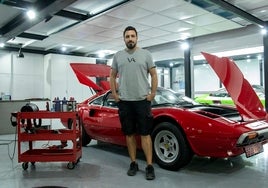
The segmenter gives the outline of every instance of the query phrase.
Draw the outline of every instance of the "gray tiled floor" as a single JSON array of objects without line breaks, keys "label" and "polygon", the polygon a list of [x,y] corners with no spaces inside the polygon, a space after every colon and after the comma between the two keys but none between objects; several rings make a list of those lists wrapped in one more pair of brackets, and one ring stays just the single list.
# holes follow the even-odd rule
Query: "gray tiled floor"
[{"label": "gray tiled floor", "polygon": [[91,187],[98,188],[122,187],[133,188],[141,187],[182,188],[225,188],[227,187],[232,188],[236,187],[251,188],[255,187],[262,188],[267,187],[268,183],[268,148],[266,145],[264,152],[249,159],[242,156],[230,159],[217,159],[213,160],[206,158],[194,157],[191,163],[187,166],[179,171],[174,172],[165,170],[160,168],[155,164],[156,175],[156,179],[152,181],[145,180],[144,176],[145,160],[142,152],[138,153],[138,161],[140,170],[135,177],[130,177],[125,174],[129,164],[129,160],[126,149],[122,147],[105,144],[98,145],[93,141],[88,147],[84,147],[81,162],[72,170],[66,168],[67,162],[50,162],[36,163],[35,166],[31,166],[26,170],[22,170],[22,164],[17,162],[17,150],[14,146],[15,135],[0,135],[0,187],[20,188],[45,187],[52,186],[56,187],[81,188]]}]

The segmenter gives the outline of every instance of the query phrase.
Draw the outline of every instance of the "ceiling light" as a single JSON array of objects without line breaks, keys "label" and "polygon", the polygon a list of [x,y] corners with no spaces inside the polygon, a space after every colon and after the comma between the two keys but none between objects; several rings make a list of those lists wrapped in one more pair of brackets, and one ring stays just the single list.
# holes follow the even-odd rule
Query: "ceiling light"
[{"label": "ceiling light", "polygon": [[264,35],[267,33],[267,29],[266,28],[262,28],[261,30],[261,34]]},{"label": "ceiling light", "polygon": [[189,43],[185,42],[184,41],[181,45],[181,47],[184,51],[185,50],[189,49]]},{"label": "ceiling light", "polygon": [[63,46],[61,48],[62,53],[63,51],[64,53],[67,49],[67,47]]},{"label": "ceiling light", "polygon": [[27,13],[26,13],[29,19],[32,20],[36,17],[36,14],[34,10],[28,10]]},{"label": "ceiling light", "polygon": [[0,47],[2,48],[6,45],[4,43],[0,43]]}]

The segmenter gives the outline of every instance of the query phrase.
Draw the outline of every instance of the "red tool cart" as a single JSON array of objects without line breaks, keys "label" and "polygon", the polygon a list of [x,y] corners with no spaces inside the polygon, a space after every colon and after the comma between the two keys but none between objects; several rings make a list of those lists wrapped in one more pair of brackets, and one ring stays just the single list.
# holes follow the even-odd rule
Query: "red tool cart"
[{"label": "red tool cart", "polygon": [[[81,128],[78,116],[76,112],[61,112],[39,111],[35,112],[18,112],[16,116],[17,120],[18,147],[18,162],[23,162],[22,166],[25,171],[28,167],[29,161],[33,166],[37,162],[53,162],[68,161],[67,168],[72,170],[79,161],[82,155]],[[43,119],[55,119],[68,120],[69,123],[72,124],[68,129],[59,129],[55,130],[49,129],[43,129],[35,124]],[[43,147],[38,146],[37,142],[45,142],[43,141],[54,142],[60,142],[60,145],[55,145]],[[28,145],[25,149],[25,145],[28,141]],[[66,145],[70,143],[71,147]]]}]

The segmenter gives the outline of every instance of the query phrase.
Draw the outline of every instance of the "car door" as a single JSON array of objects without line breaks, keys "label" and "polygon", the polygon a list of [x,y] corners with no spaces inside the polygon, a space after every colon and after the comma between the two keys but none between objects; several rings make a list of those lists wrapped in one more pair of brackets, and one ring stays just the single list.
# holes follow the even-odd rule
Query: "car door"
[{"label": "car door", "polygon": [[116,103],[110,91],[108,93],[96,99],[89,104],[87,114],[85,114],[86,118],[84,118],[84,122],[92,137],[98,140],[111,143],[120,144],[120,145],[126,142],[123,135],[121,131],[121,125],[119,119],[118,112],[118,108]]},{"label": "car door", "polygon": [[102,111],[103,115],[102,124],[105,125],[105,129],[103,131],[103,135],[105,136],[105,140],[111,143],[113,143],[123,145],[125,142],[125,138],[122,133],[121,128],[121,126],[118,113],[118,107],[111,92],[108,92],[104,98],[103,106],[102,107]]}]

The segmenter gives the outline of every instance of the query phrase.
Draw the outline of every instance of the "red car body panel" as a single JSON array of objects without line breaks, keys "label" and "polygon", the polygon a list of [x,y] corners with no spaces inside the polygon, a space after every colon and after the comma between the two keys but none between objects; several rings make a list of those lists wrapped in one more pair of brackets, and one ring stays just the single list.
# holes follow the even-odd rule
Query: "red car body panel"
[{"label": "red car body panel", "polygon": [[[219,117],[204,117],[201,110],[200,111],[196,110],[194,111],[183,109],[180,110],[184,112],[177,111],[179,109],[166,108],[161,110],[157,109],[153,109],[154,119],[160,118],[167,117],[178,120],[178,123],[183,129],[191,147],[195,154],[200,156],[223,157],[228,157],[228,148],[235,148],[236,143],[237,139],[245,129],[241,128],[241,130],[237,129],[237,132],[234,132],[233,127],[235,126],[239,126],[239,124],[234,122],[227,122],[223,120]],[[232,150],[231,154],[234,156],[239,155],[243,153],[243,148]],[[226,124],[231,124],[227,127]],[[217,119],[219,118],[219,122]]]},{"label": "red car body panel", "polygon": [[233,100],[237,108],[241,115],[245,118],[252,118],[254,119],[259,118],[263,118],[267,115],[264,107],[250,84],[244,77],[240,70],[233,61],[226,57],[219,58],[219,57],[206,53],[202,52],[202,53],[210,65],[214,70],[218,76]]},{"label": "red car body panel", "polygon": [[70,63],[70,67],[71,66],[79,81],[81,83],[92,88],[93,89],[97,91],[100,91],[109,89],[109,83],[106,82],[108,81],[103,80],[100,82],[100,86],[98,85],[89,78],[92,77],[98,77],[105,78],[109,77],[109,75],[111,67],[107,65],[101,64],[94,64],[76,63]]},{"label": "red car body panel", "polygon": [[[218,106],[214,106],[198,105],[190,107],[166,106],[160,106],[152,107],[152,111],[154,119],[154,126],[164,121],[169,121],[176,125],[186,138],[194,154],[201,156],[220,157],[225,157],[236,156],[244,153],[243,146],[238,146],[238,141],[241,136],[246,133],[268,129],[268,124],[265,119],[266,113],[259,99],[252,88],[244,78],[242,72],[227,58],[220,58],[206,53],[202,53],[215,71],[236,103],[236,107],[243,118],[242,120],[235,120],[221,116],[220,107]],[[88,135],[93,139],[120,145],[126,145],[124,136],[121,131],[121,127],[119,119],[117,107],[108,106],[103,102],[97,103],[98,100],[107,97],[110,91],[101,88],[101,92],[77,105],[77,109],[85,130]],[[91,64],[82,64],[72,63],[71,65],[78,79],[81,83],[100,90],[98,85],[89,81],[89,76],[102,77],[108,77],[110,71],[110,67],[101,65]],[[222,110],[235,110],[235,108],[225,106]],[[103,72],[94,74],[95,70],[102,69]],[[267,139],[257,141],[263,144],[267,142]],[[209,109],[217,110],[218,107],[218,113]]]}]

